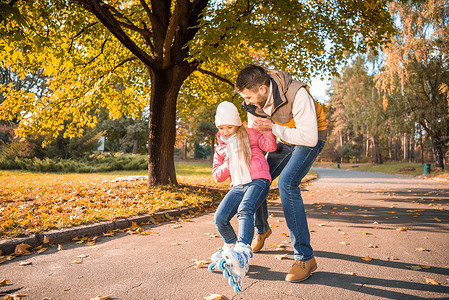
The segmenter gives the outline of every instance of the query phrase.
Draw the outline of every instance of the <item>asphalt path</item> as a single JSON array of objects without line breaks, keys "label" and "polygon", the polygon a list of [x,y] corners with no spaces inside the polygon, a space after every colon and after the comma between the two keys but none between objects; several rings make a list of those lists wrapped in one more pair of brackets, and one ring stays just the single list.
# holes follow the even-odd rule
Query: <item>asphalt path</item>
[{"label": "asphalt path", "polygon": [[[42,254],[28,255],[0,264],[0,282],[5,278],[9,283],[0,288],[0,296],[17,293],[29,295],[25,299],[92,299],[99,295],[119,299],[202,299],[212,294],[222,295],[224,299],[449,299],[449,184],[421,178],[333,169],[316,169],[320,178],[304,185],[302,194],[307,212],[312,241],[319,269],[306,281],[301,283],[285,283],[284,278],[292,263],[292,251],[280,201],[277,197],[269,201],[269,219],[273,232],[262,251],[254,255],[241,293],[235,294],[221,273],[208,271],[206,262],[202,268],[196,268],[195,260],[205,260],[223,244],[212,223],[213,211],[206,211],[189,220],[178,220],[142,227],[147,235],[122,233],[108,237],[99,237],[93,246],[68,242],[62,244],[63,250],[52,247]],[[276,249],[282,243],[286,248]],[[279,255],[287,257],[280,261]]]}]

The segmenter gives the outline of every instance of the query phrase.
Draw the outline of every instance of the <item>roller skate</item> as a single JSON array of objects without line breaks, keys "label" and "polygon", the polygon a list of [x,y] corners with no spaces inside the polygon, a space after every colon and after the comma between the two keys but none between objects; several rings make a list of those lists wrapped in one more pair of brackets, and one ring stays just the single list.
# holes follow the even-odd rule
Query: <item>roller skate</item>
[{"label": "roller skate", "polygon": [[249,268],[249,264],[252,253],[250,245],[246,245],[242,243],[237,243],[233,251],[232,249],[223,251],[222,258],[219,263],[219,269],[223,271],[223,276],[229,280],[229,284],[234,287],[235,292],[238,293],[242,290],[242,284],[243,278],[246,274]]},{"label": "roller skate", "polygon": [[222,248],[223,249],[221,249],[213,254],[212,255],[210,258],[212,262],[209,264],[208,269],[208,270],[212,272],[218,270],[219,270],[218,263],[219,265],[220,260],[222,260],[222,252],[228,249],[234,249],[235,245],[236,244],[224,244]]}]

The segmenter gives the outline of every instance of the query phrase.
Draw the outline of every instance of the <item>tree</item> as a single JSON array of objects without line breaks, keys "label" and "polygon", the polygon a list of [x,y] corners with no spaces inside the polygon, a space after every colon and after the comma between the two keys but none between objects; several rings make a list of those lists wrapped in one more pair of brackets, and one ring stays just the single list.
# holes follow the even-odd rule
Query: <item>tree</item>
[{"label": "tree", "polygon": [[[106,2],[99,0],[52,0],[41,2],[1,0],[0,47],[5,54],[4,64],[22,76],[38,71],[48,77],[49,91],[41,97],[2,86],[6,99],[0,110],[0,119],[20,118],[19,130],[22,135],[34,133],[52,133],[55,138],[65,119],[70,121],[64,135],[71,136],[82,134],[84,126],[94,126],[97,121],[95,116],[102,107],[106,107],[111,117],[119,118],[123,113],[132,118],[139,118],[145,105],[150,104],[148,145],[149,165],[149,185],[177,183],[173,159],[176,127],[176,115],[178,94],[184,82],[195,71],[210,75],[221,82],[228,84],[228,93],[232,93],[232,83],[237,71],[250,59],[252,53],[271,66],[286,69],[303,78],[322,70],[335,73],[337,65],[350,54],[384,42],[393,31],[391,18],[386,7],[387,0],[308,1],[304,3],[287,0],[266,1],[150,0],[130,1],[125,3],[114,0]],[[232,62],[239,52],[246,59]]]},{"label": "tree", "polygon": [[393,37],[390,45],[384,49],[385,55],[385,63],[384,70],[378,75],[379,87],[389,95],[387,105],[397,102],[401,108],[408,116],[412,122],[420,123],[432,141],[436,163],[437,167],[444,169],[444,153],[445,145],[449,140],[449,100],[448,96],[449,90],[449,7],[445,0],[406,3],[396,2],[392,3],[392,12],[397,14],[401,20],[397,36]]}]

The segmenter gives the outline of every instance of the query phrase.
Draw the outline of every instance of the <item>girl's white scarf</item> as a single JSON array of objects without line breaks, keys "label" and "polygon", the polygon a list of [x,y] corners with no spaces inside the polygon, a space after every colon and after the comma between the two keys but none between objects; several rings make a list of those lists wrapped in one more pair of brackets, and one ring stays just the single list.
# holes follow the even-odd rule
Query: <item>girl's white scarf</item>
[{"label": "girl's white scarf", "polygon": [[251,177],[249,169],[245,161],[242,151],[239,151],[238,142],[238,138],[235,134],[228,139],[224,138],[226,137],[221,136],[222,141],[224,141],[226,145],[226,153],[229,159],[229,163],[231,179],[234,186],[246,184],[252,182]]}]

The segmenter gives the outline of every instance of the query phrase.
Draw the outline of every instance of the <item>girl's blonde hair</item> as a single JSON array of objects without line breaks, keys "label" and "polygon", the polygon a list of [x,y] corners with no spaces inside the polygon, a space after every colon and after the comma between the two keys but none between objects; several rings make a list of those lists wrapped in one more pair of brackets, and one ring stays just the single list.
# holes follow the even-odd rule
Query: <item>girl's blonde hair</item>
[{"label": "girl's blonde hair", "polygon": [[251,158],[252,154],[250,145],[248,131],[245,123],[244,123],[240,126],[239,126],[236,132],[239,144],[239,151],[243,151],[244,160],[250,170],[250,166]]}]

